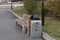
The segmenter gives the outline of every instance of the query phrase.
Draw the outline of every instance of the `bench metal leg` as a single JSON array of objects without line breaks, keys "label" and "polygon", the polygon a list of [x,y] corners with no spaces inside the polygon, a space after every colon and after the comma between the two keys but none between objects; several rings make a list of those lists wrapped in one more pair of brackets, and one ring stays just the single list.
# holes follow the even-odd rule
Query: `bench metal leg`
[{"label": "bench metal leg", "polygon": [[22,33],[25,34],[27,33],[27,26],[25,25],[23,25],[22,29]]}]

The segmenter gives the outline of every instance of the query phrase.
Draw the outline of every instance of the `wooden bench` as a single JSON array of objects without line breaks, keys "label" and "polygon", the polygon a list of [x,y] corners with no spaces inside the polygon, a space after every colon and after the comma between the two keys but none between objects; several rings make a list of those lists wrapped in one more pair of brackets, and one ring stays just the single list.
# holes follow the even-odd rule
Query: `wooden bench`
[{"label": "wooden bench", "polygon": [[24,27],[28,29],[30,32],[30,17],[32,16],[25,14],[23,14],[23,19],[16,19],[16,24],[21,26],[23,28]]},{"label": "wooden bench", "polygon": [[17,25],[21,25],[22,26],[26,24],[26,21],[18,19],[16,19],[16,21]]},{"label": "wooden bench", "polygon": [[30,22],[31,20],[30,19],[31,15],[24,14],[23,17],[23,18],[26,22],[27,26],[27,35],[30,35]]},{"label": "wooden bench", "polygon": [[29,23],[30,19],[30,15],[24,14],[23,15],[23,19],[16,19],[17,24],[22,26]]}]

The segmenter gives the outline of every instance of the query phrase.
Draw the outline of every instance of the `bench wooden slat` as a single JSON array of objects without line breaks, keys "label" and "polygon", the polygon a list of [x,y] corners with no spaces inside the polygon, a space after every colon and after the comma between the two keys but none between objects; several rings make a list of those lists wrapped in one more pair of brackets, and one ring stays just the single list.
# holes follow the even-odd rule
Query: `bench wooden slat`
[{"label": "bench wooden slat", "polygon": [[24,14],[23,17],[23,19],[17,19],[17,23],[22,26],[24,25],[28,25],[29,28],[30,26],[30,19],[31,15]]},{"label": "bench wooden slat", "polygon": [[27,23],[22,20],[17,20],[17,23],[22,26],[26,24]]},{"label": "bench wooden slat", "polygon": [[31,15],[24,14],[23,17],[25,19],[30,19]]}]

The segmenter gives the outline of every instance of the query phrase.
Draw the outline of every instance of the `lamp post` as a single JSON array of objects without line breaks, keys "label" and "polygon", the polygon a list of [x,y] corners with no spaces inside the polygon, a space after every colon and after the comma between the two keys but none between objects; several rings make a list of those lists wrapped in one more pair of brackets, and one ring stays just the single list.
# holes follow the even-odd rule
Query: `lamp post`
[{"label": "lamp post", "polygon": [[12,0],[11,1],[11,11],[13,9],[12,2]]},{"label": "lamp post", "polygon": [[44,0],[42,0],[42,26],[44,26]]}]

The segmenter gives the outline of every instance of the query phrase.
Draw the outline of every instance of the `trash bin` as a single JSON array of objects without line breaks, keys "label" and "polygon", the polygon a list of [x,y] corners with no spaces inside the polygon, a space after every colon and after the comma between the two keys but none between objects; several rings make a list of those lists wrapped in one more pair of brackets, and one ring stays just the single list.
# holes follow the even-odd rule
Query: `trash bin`
[{"label": "trash bin", "polygon": [[30,30],[30,36],[33,38],[41,38],[42,26],[42,22],[39,17],[35,16],[37,15],[32,15],[30,18],[31,22],[30,20],[31,23],[29,24],[31,25]]}]

